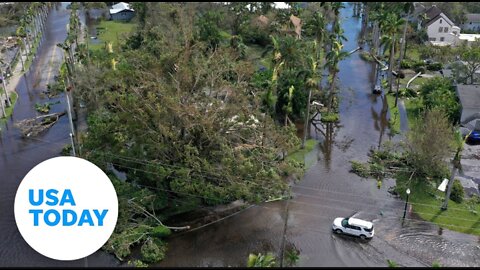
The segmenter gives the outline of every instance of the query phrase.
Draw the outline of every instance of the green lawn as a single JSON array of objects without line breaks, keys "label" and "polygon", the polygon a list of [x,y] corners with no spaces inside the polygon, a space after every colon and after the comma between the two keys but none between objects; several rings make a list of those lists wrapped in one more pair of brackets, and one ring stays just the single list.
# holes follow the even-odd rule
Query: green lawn
[{"label": "green lawn", "polygon": [[286,160],[294,160],[300,163],[304,163],[305,164],[305,168],[308,169],[313,163],[308,161],[306,165],[305,162],[305,156],[311,151],[312,151],[317,143],[318,142],[314,139],[310,139],[306,141],[304,149],[299,149],[289,154],[286,158]]},{"label": "green lawn", "polygon": [[389,127],[392,133],[397,134],[395,133],[400,133],[400,117],[398,107],[394,107],[395,101],[395,95],[387,94],[386,96],[389,109],[390,112]]},{"label": "green lawn", "polygon": [[[424,220],[435,223],[441,227],[460,232],[469,234],[480,235],[480,204],[466,201],[460,204],[449,199],[448,209],[444,211],[440,210],[445,194],[437,189],[438,184],[435,184],[436,187],[427,183],[425,179],[413,179],[410,185],[408,185],[411,191],[409,199],[409,203],[411,203],[414,212],[420,216]],[[398,192],[405,199],[405,192],[407,185],[405,184],[410,176],[404,174],[397,177]]]},{"label": "green lawn", "polygon": [[24,66],[24,70],[26,71],[28,70],[30,66],[33,61],[34,55],[35,55],[38,48],[38,46],[40,42],[41,38],[41,33],[34,42],[32,48],[25,61]]},{"label": "green lawn", "polygon": [[421,112],[421,110],[423,107],[423,103],[421,99],[422,98],[412,98],[408,99],[405,99],[404,102],[406,110],[408,121],[408,126],[410,127],[414,125]]},{"label": "green lawn", "polygon": [[98,50],[105,47],[105,42],[112,42],[113,48],[116,48],[120,42],[124,40],[126,35],[127,35],[133,31],[136,24],[132,23],[115,21],[101,21],[97,28],[98,33],[98,38],[100,42],[99,44],[89,44],[89,48],[93,50]]},{"label": "green lawn", "polygon": [[[6,118],[10,117],[13,112],[13,110],[15,106],[18,96],[15,92],[11,93],[10,92],[10,97],[12,102],[12,106],[5,108],[6,113],[7,117],[5,118],[2,117],[1,110],[0,111],[0,121],[5,121],[6,119]],[[0,92],[3,92],[3,89],[1,89]]]}]

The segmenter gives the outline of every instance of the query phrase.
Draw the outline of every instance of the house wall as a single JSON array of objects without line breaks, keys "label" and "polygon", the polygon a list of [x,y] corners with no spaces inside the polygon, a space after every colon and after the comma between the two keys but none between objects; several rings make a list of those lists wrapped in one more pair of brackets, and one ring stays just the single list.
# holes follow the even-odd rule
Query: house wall
[{"label": "house wall", "polygon": [[127,21],[131,20],[134,16],[134,12],[133,11],[129,11],[125,10],[114,14],[111,14],[111,18],[112,20]]},{"label": "house wall", "polygon": [[468,21],[464,24],[462,24],[462,28],[465,29],[471,30],[480,31],[480,22],[468,22]]},{"label": "house wall", "polygon": [[[440,16],[436,21],[435,21],[427,27],[427,32],[429,39],[430,40],[428,41],[453,43],[455,40],[455,36],[452,35],[452,27],[455,26],[451,24],[445,19],[446,17],[442,12]],[[439,31],[441,26],[442,27],[441,32]],[[447,28],[447,32],[445,32],[445,28]]]}]

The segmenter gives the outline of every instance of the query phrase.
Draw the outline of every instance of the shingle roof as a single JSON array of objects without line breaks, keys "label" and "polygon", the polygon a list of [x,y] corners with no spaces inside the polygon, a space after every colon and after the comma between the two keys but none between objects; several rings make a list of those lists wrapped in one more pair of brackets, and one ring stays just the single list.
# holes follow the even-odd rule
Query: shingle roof
[{"label": "shingle roof", "polygon": [[428,9],[427,9],[425,13],[426,13],[427,19],[426,24],[427,24],[433,19],[438,16],[438,15],[443,12],[438,8],[439,7],[433,6]]},{"label": "shingle roof", "polygon": [[466,16],[466,22],[480,22],[480,14],[476,13],[470,13],[472,14],[468,14],[464,15]]},{"label": "shingle roof", "polygon": [[480,85],[471,85],[457,84],[457,93],[461,103],[462,109],[461,122],[463,122],[470,116],[480,111]]}]

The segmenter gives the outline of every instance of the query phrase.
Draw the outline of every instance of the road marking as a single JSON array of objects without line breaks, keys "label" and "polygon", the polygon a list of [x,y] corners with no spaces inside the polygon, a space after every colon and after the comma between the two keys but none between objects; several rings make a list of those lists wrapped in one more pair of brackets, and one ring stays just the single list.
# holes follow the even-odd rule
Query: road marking
[{"label": "road marking", "polygon": [[52,53],[49,63],[49,70],[47,76],[47,84],[49,83],[51,75],[53,64],[53,59],[55,55],[55,51],[56,47],[55,44],[52,51]]}]

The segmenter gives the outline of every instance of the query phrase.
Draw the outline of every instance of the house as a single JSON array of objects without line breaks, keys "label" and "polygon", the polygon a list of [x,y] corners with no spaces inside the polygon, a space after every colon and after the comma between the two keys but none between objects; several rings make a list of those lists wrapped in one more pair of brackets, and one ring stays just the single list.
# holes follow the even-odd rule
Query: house
[{"label": "house", "polygon": [[475,124],[471,124],[480,120],[480,85],[472,85],[458,84],[456,87],[456,91],[460,101],[462,110],[461,113],[461,117],[460,122],[464,125],[471,125],[470,130],[476,129]]},{"label": "house", "polygon": [[443,46],[450,45],[454,45],[460,34],[460,28],[453,23],[439,8],[434,5],[425,11],[425,19],[421,25],[426,29],[429,41],[432,45]]},{"label": "house", "polygon": [[480,32],[480,14],[475,14],[471,13],[465,15],[466,19],[466,21],[461,25],[462,27],[462,29],[467,29],[472,31],[476,31]]},{"label": "house", "polygon": [[132,19],[135,13],[133,9],[130,6],[130,4],[124,2],[120,2],[120,3],[113,5],[111,9],[110,10],[110,18],[111,20],[115,20],[128,21]]}]

